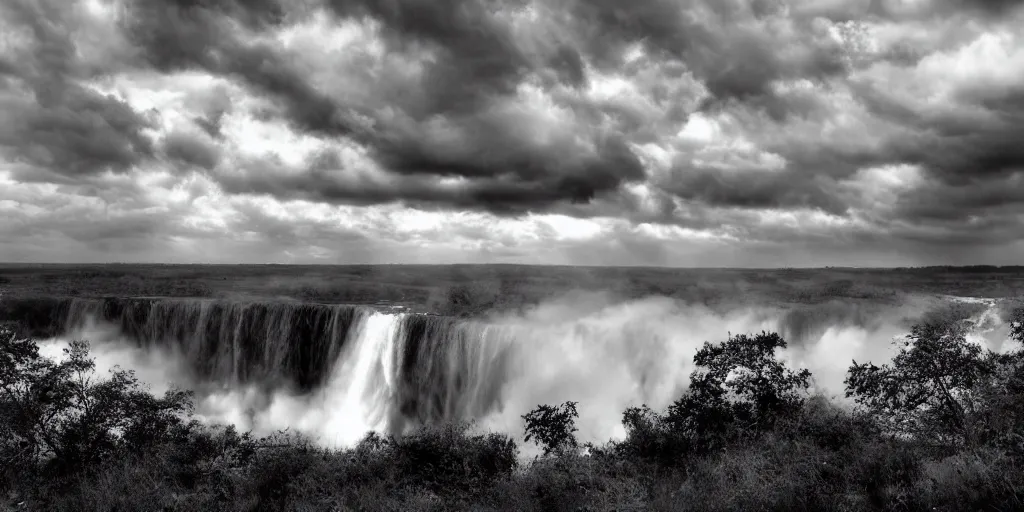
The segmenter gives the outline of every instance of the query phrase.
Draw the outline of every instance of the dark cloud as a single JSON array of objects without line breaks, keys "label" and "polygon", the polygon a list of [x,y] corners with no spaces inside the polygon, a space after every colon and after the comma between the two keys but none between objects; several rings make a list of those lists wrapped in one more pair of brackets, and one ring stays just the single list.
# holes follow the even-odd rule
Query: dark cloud
[{"label": "dark cloud", "polygon": [[57,90],[40,83],[34,98],[20,103],[16,100],[9,102],[4,127],[0,128],[0,145],[6,146],[15,160],[25,162],[60,174],[75,175],[99,173],[107,170],[126,171],[153,155],[152,141],[142,132],[152,123],[121,100],[73,85],[60,86]]},{"label": "dark cloud", "polygon": [[186,166],[192,166],[207,170],[213,170],[220,161],[221,157],[219,148],[199,135],[180,131],[169,134],[163,141],[163,150],[170,159]]},{"label": "dark cloud", "polygon": [[[488,211],[501,215],[516,215],[532,210],[546,209],[552,204],[567,200],[571,203],[588,203],[599,191],[612,189],[618,182],[619,167],[611,167],[605,175],[588,168],[589,173],[578,177],[567,175],[545,177],[530,181],[480,176],[457,185],[441,183],[425,170],[396,179],[380,180],[367,173],[345,168],[334,153],[317,154],[305,167],[298,169],[289,168],[280,158],[273,155],[243,163],[231,169],[213,173],[213,177],[230,193],[266,194],[285,199],[303,199],[360,205],[397,202],[429,210],[456,208]],[[635,162],[627,161],[624,165],[636,166]]]},{"label": "dark cloud", "polygon": [[[289,119],[299,128],[327,135],[344,135],[350,131],[350,127],[333,101],[310,85],[287,57],[266,43],[248,43],[243,39],[235,22],[250,30],[262,30],[285,23],[287,13],[281,5],[271,0],[252,2],[224,2],[210,3],[187,0],[165,2],[161,0],[129,0],[122,26],[128,38],[140,47],[142,58],[161,71],[203,69],[218,75],[235,76],[244,79],[249,86],[280,101]],[[209,128],[217,132],[218,124],[210,124]]]},{"label": "dark cloud", "polygon": [[982,181],[1024,171],[1024,147],[1019,143],[1021,130],[1024,126],[1024,88],[1013,90],[998,87],[994,90],[982,87],[963,100],[955,109],[939,106],[923,110],[907,105],[876,87],[860,85],[856,88],[860,98],[871,113],[906,128],[904,134],[889,141],[882,150],[874,153],[870,158],[880,163],[905,163],[919,165],[943,181],[952,184],[963,184]]},{"label": "dark cloud", "polygon": [[[483,211],[510,218],[538,212],[666,225],[767,244],[771,239],[803,251],[841,256],[843,243],[883,249],[887,241],[901,241],[903,249],[965,245],[992,247],[1024,238],[1019,221],[1024,211],[1024,89],[1014,83],[1021,70],[1017,56],[995,64],[970,62],[992,70],[965,77],[956,52],[981,40],[991,49],[1008,42],[988,34],[1019,38],[1024,9],[1022,1],[938,0],[911,3],[883,0],[792,2],[785,0],[574,0],[538,1],[306,0],[117,0],[114,19],[102,21],[87,6],[51,0],[13,0],[0,4],[2,28],[12,28],[0,64],[0,178],[27,186],[55,183],[60,194],[134,211],[153,210],[146,186],[188,188],[197,182],[227,196],[252,195],[359,207],[395,203],[425,211]],[[157,249],[167,233],[197,238],[209,233],[184,228],[182,211],[161,218],[74,215],[75,239],[116,240],[135,231]],[[264,235],[264,244],[284,246],[315,238],[337,238],[336,249],[365,242],[363,235],[275,218],[254,207],[227,224]],[[664,250],[667,240],[625,227],[611,234],[610,257],[651,264],[669,263],[682,252]],[[333,41],[310,42],[305,23],[314,32],[342,25],[374,40],[373,49],[330,50]],[[35,239],[65,233],[57,217],[35,223],[23,218],[14,234]],[[606,261],[589,244],[552,249],[573,260]],[[254,139],[285,136],[287,149],[251,147]],[[507,239],[487,254],[522,255]],[[911,169],[889,180],[888,168]],[[153,94],[123,92],[153,85]],[[159,172],[170,182],[151,185]]]},{"label": "dark cloud", "polygon": [[[426,2],[415,0],[327,0],[339,17],[370,17],[382,23],[391,49],[401,52],[421,44],[439,52],[419,86],[425,89],[427,101],[409,114],[418,120],[430,115],[472,113],[486,106],[494,96],[510,94],[530,69],[529,61],[517,45],[507,26],[498,21],[496,15],[500,11],[513,11],[525,8],[530,2],[519,0],[504,2],[483,1],[453,2]],[[569,48],[561,48],[552,61],[568,71],[568,75],[582,76],[582,70],[573,68],[573,55]]]},{"label": "dark cloud", "polygon": [[842,21],[865,19],[903,22],[927,20],[960,16],[965,17],[979,16],[990,19],[1006,16],[1018,10],[1024,3],[1019,0],[927,0],[919,2],[904,2],[897,0],[855,0],[847,2],[833,2],[809,3],[803,8],[807,13],[826,17],[831,20]]},{"label": "dark cloud", "polygon": [[251,30],[259,30],[281,25],[285,20],[286,13],[281,4],[273,0],[242,1],[230,0],[211,2],[195,0],[127,0],[125,4],[125,11],[122,21],[123,27],[130,39],[143,48],[145,57],[157,68],[166,70],[181,69],[218,64],[227,65],[217,58],[231,57],[230,52],[237,51],[236,31],[232,25],[236,22]]},{"label": "dark cloud", "polygon": [[1012,12],[1024,7],[1024,1],[1018,0],[939,0],[940,6],[950,10],[976,11],[993,16],[1005,16]]},{"label": "dark cloud", "polygon": [[958,225],[976,233],[981,233],[986,226],[999,226],[1016,225],[1024,235],[1024,226],[1019,221],[1018,215],[1024,214],[1024,172],[1001,179],[960,186],[934,182],[919,188],[904,193],[898,206],[898,217],[915,224],[928,223],[945,223],[954,228]]},{"label": "dark cloud", "polygon": [[0,135],[0,143],[11,160],[39,168],[39,172],[71,176],[89,175],[107,171],[127,171],[153,155],[152,142],[143,132],[152,126],[151,119],[117,98],[80,85],[76,80],[90,77],[94,70],[80,62],[72,35],[80,28],[76,19],[52,2],[13,1],[0,8],[0,12],[10,15],[23,29],[23,37],[4,67],[8,79],[0,90],[0,103],[4,112]]},{"label": "dark cloud", "polygon": [[196,117],[192,119],[194,123],[211,137],[220,140],[224,139],[221,126],[221,121],[223,118],[223,114],[212,117]]},{"label": "dark cloud", "polygon": [[[504,213],[543,209],[560,202],[588,202],[615,191],[621,184],[644,179],[644,169],[625,139],[643,130],[643,119],[622,105],[568,104],[580,123],[595,124],[609,118],[623,131],[612,135],[576,133],[541,144],[515,125],[523,119],[494,111],[497,104],[514,100],[517,88],[530,73],[549,66],[567,85],[578,88],[588,81],[581,54],[600,68],[623,64],[620,58],[628,45],[640,42],[653,55],[684,63],[682,68],[698,77],[711,94],[703,108],[723,108],[729,100],[757,104],[777,120],[816,109],[815,103],[775,94],[769,84],[785,78],[824,80],[845,70],[840,50],[806,19],[793,20],[795,37],[731,28],[737,22],[778,17],[784,11],[767,2],[748,8],[740,3],[700,2],[685,6],[664,0],[646,0],[625,10],[616,2],[574,2],[562,13],[570,40],[551,47],[547,57],[538,61],[525,52],[500,15],[525,10],[527,3],[464,2],[454,8],[444,2],[390,1],[386,2],[328,1],[337,18],[372,18],[381,24],[389,51],[399,53],[427,51],[433,55],[416,87],[418,102],[404,101],[401,122],[369,112],[376,126],[368,131],[351,116],[361,108],[331,97],[312,86],[285,55],[264,43],[249,43],[226,21],[232,17],[244,17],[242,25],[258,31],[288,18],[275,4],[213,6],[134,0],[127,30],[153,65],[163,70],[196,67],[243,78],[251,86],[282,101],[287,118],[300,128],[331,137],[344,137],[366,146],[379,164],[388,172],[406,176],[462,177],[470,182],[456,191],[435,186],[407,195],[400,187],[367,194],[367,187],[337,186],[315,169],[302,176],[253,176],[256,182],[246,185],[232,177],[231,190],[264,190],[280,196],[314,196],[322,199],[360,202],[389,199],[478,207]],[[766,197],[779,186],[763,184],[755,191],[722,194],[714,177],[705,177],[702,186],[714,203],[764,205],[793,201]],[[838,209],[811,190],[791,195],[795,201]],[[214,124],[199,119],[199,124],[215,135]],[[775,42],[793,47],[787,52],[775,51]],[[437,130],[446,130],[444,142],[438,142]],[[585,145],[596,145],[597,152],[585,150]],[[187,38],[186,45],[169,44]]]},{"label": "dark cloud", "polygon": [[[733,100],[758,102],[777,119],[783,119],[790,114],[771,87],[773,82],[784,79],[826,80],[830,77],[844,75],[847,69],[842,48],[828,37],[823,28],[811,18],[783,17],[785,10],[773,2],[698,1],[682,3],[669,0],[641,0],[626,6],[613,0],[572,2],[578,22],[590,26],[583,30],[589,50],[611,67],[620,66],[623,46],[640,43],[651,53],[680,61],[703,82],[710,94],[705,108],[714,108]],[[792,31],[774,29],[767,25],[768,20],[792,26]],[[760,31],[747,29],[752,22],[766,23]]]},{"label": "dark cloud", "polygon": [[424,174],[481,178],[481,184],[492,180],[498,186],[491,190],[480,190],[479,197],[488,203],[503,204],[542,204],[548,200],[561,198],[577,202],[589,202],[601,192],[613,190],[624,181],[641,179],[644,174],[642,164],[620,137],[612,137],[604,141],[598,140],[598,154],[588,155],[568,137],[539,145],[530,139],[530,135],[505,124],[503,119],[468,119],[458,127],[464,134],[456,143],[441,146],[414,136],[389,141],[378,149],[378,159],[388,170],[405,175]]},{"label": "dark cloud", "polygon": [[[254,184],[242,184],[237,176],[229,180],[231,190],[267,190],[285,196],[314,193],[318,198],[361,202],[389,199],[416,201],[454,201],[453,206],[472,206],[506,213],[545,208],[560,201],[587,202],[627,181],[643,178],[643,167],[621,136],[590,135],[583,145],[597,145],[595,153],[566,138],[538,144],[515,123],[522,121],[512,113],[495,112],[496,104],[513,99],[516,88],[531,68],[527,58],[518,48],[507,26],[497,21],[495,4],[468,1],[454,9],[445,3],[403,2],[330,2],[336,16],[352,18],[372,17],[382,23],[392,52],[415,51],[423,47],[436,53],[417,86],[420,103],[405,105],[403,123],[379,119],[377,128],[368,130],[355,123],[351,115],[362,107],[331,98],[311,85],[284,53],[263,43],[250,43],[229,24],[231,16],[245,16],[245,26],[258,30],[287,18],[269,3],[208,7],[204,4],[133,0],[125,31],[141,46],[150,64],[162,70],[197,68],[243,78],[249,86],[283,102],[286,117],[297,127],[323,136],[348,138],[367,147],[385,170],[400,175],[470,178],[471,183],[459,192],[434,194],[428,190],[402,195],[403,188],[371,193],[364,187],[335,187],[316,169],[301,177],[289,176],[272,185],[273,176],[253,176]],[[584,74],[578,53],[563,45],[547,61],[572,83],[583,83]],[[438,144],[438,124],[453,127],[459,136]],[[211,134],[218,135],[217,124],[205,118],[196,121]],[[524,6],[503,3],[500,9],[513,10]],[[187,44],[170,44],[185,39]]]},{"label": "dark cloud", "polygon": [[792,173],[758,169],[753,170],[723,171],[719,169],[677,168],[675,178],[666,190],[681,198],[714,206],[765,209],[811,208],[841,215],[845,213],[847,206],[834,196],[830,186],[833,182],[825,175],[814,175],[807,177]]},{"label": "dark cloud", "polygon": [[228,194],[245,194],[268,195],[287,200],[298,199],[363,206],[401,201],[433,208],[443,205],[449,208],[453,205],[480,209],[480,203],[476,201],[470,189],[440,186],[431,176],[411,176],[396,181],[388,180],[382,181],[371,173],[345,167],[335,152],[323,152],[315,155],[303,167],[293,168],[284,162],[278,155],[270,154],[257,159],[244,160],[210,174]]}]

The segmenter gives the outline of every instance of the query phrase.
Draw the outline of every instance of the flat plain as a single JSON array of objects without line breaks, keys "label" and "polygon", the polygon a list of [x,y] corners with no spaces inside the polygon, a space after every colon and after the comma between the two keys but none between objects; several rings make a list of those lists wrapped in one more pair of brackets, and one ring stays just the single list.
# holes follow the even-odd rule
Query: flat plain
[{"label": "flat plain", "polygon": [[637,267],[582,267],[498,265],[360,265],[356,266],[95,264],[91,265],[0,264],[0,291],[6,299],[53,297],[143,296],[237,298],[284,298],[314,302],[363,304],[390,303],[446,314],[470,315],[489,310],[516,308],[575,290],[608,292],[626,299],[657,295],[705,305],[806,304],[832,300],[890,302],[908,294],[1001,298],[1024,296],[1024,267],[934,267],[886,269],[843,268],[797,269],[682,269]]}]

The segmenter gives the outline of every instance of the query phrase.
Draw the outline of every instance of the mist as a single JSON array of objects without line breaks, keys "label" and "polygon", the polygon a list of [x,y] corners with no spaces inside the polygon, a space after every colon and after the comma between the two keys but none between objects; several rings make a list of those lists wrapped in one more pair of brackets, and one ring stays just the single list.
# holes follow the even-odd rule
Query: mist
[{"label": "mist", "polygon": [[[307,435],[325,447],[350,447],[371,431],[400,435],[428,422],[473,421],[476,429],[505,433],[522,442],[522,415],[539,405],[578,401],[577,439],[581,442],[601,443],[625,436],[621,420],[623,409],[644,404],[661,411],[682,394],[694,369],[693,356],[705,342],[724,341],[731,334],[775,331],[786,336],[790,346],[779,355],[789,366],[808,368],[814,375],[812,392],[825,394],[842,402],[844,374],[853,360],[883,362],[892,356],[892,341],[908,332],[910,320],[922,314],[934,301],[911,300],[881,313],[857,314],[853,306],[842,309],[819,305],[809,310],[742,306],[722,311],[659,296],[627,301],[607,293],[573,293],[512,313],[497,314],[480,321],[366,310],[337,341],[341,346],[324,382],[307,391],[272,380],[241,383],[225,375],[201,376],[193,369],[197,363],[169,328],[162,343],[140,344],[113,324],[88,315],[60,336],[40,342],[43,354],[58,358],[71,339],[88,340],[100,374],[118,366],[131,370],[157,394],[176,386],[196,392],[196,418],[211,424],[231,424],[261,436],[285,429]],[[986,301],[969,339],[997,351],[1008,350],[1006,330],[995,301]],[[419,326],[418,339],[408,333]],[[524,454],[534,449],[524,444]]]}]

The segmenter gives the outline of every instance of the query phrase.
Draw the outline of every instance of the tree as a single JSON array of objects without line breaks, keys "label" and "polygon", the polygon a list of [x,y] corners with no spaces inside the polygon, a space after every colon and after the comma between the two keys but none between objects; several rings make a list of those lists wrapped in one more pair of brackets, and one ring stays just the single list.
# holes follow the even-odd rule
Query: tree
[{"label": "tree", "polygon": [[910,334],[901,342],[897,341],[898,352],[890,364],[879,366],[870,363],[858,364],[855,360],[849,369],[846,381],[846,396],[851,397],[877,419],[881,425],[893,434],[934,440],[944,445],[971,444],[973,437],[967,417],[980,405],[977,399],[978,386],[992,376],[998,362],[998,357],[967,341],[966,336],[970,324],[966,318],[934,319],[913,327]]},{"label": "tree", "polygon": [[88,344],[83,341],[73,341],[61,360],[55,361],[41,356],[34,341],[16,336],[11,329],[1,329],[0,337],[0,433],[7,442],[2,448],[3,465],[33,465],[40,462],[48,464],[51,470],[60,473],[71,473],[119,452],[144,450],[168,438],[175,429],[183,426],[183,416],[191,412],[191,393],[173,390],[161,397],[155,397],[142,387],[131,371],[114,369],[108,379],[96,379],[94,361],[88,357]]},{"label": "tree", "polygon": [[689,437],[673,429],[666,416],[656,412],[645,404],[639,407],[629,407],[623,413],[622,422],[626,432],[625,440],[614,444],[614,448],[619,455],[657,462],[668,465],[677,465],[686,461],[686,457],[690,452],[690,441]]},{"label": "tree", "polygon": [[731,336],[724,342],[717,344],[708,343],[694,356],[694,362],[701,368],[691,373],[690,386],[686,394],[669,407],[668,420],[676,430],[688,431],[700,437],[707,443],[716,444],[735,427],[749,431],[762,430],[772,425],[781,416],[795,410],[803,401],[803,392],[809,388],[811,375],[808,370],[792,371],[776,358],[776,350],[787,347],[786,341],[776,333],[763,332],[753,336],[743,335]]},{"label": "tree", "polygon": [[[1019,458],[1024,458],[1024,351],[1019,347],[1015,350],[1000,354],[991,353],[986,357],[993,371],[978,387],[975,393],[978,406],[971,410],[968,419],[973,435],[977,442],[996,446]],[[1018,309],[1011,314],[1009,337],[1018,342],[1024,342],[1024,309]]]},{"label": "tree", "polygon": [[578,418],[577,402],[568,401],[560,406],[540,405],[535,409],[522,417],[526,422],[525,430],[526,434],[525,439],[528,442],[532,440],[543,448],[545,456],[554,453],[562,453],[577,448],[578,444],[574,434],[577,430],[574,419]]},{"label": "tree", "polygon": [[1010,328],[1010,337],[1020,343],[1024,343],[1024,308],[1018,308],[1011,313]]}]

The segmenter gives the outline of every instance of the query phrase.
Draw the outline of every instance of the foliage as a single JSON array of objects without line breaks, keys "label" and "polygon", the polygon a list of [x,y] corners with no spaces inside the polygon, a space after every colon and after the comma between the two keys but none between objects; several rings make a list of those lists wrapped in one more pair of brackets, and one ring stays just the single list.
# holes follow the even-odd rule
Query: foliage
[{"label": "foliage", "polygon": [[[988,354],[986,362],[993,370],[974,388],[975,404],[968,412],[967,421],[978,443],[997,447],[1020,460],[1024,460],[1024,350],[1019,347],[1010,352],[999,354]],[[1024,308],[1016,311],[1011,315],[1010,337],[1019,343],[1024,341]]]},{"label": "foliage", "polygon": [[511,473],[518,465],[518,449],[513,440],[506,436],[494,433],[477,435],[468,435],[468,425],[449,425],[438,428],[424,429],[391,442],[396,464],[403,469],[403,476],[436,492],[459,490],[467,492],[481,487],[501,476]]},{"label": "foliage", "polygon": [[1018,308],[1011,313],[1010,326],[1010,331],[1009,335],[1011,339],[1015,340],[1020,343],[1024,343],[1024,308]]},{"label": "foliage", "polygon": [[945,445],[970,443],[975,438],[966,417],[977,403],[977,387],[995,372],[995,355],[985,353],[980,346],[967,341],[968,323],[963,319],[939,319],[915,326],[907,338],[898,344],[898,352],[890,364],[877,366],[872,363],[859,364],[855,362],[848,370],[846,395],[868,410],[889,432],[932,440]]},{"label": "foliage", "polygon": [[[706,344],[694,360],[702,367],[693,373],[691,390],[665,412],[642,406],[623,411],[626,439],[580,454],[575,437],[576,402],[539,407],[525,416],[527,438],[542,446],[547,454],[520,468],[515,442],[504,435],[475,433],[465,424],[429,427],[400,437],[371,434],[351,449],[325,449],[285,431],[266,438],[190,421],[187,395],[148,396],[128,372],[114,371],[107,380],[96,380],[85,343],[74,343],[61,361],[45,360],[34,343],[5,331],[0,349],[0,384],[4,384],[0,413],[0,456],[4,456],[8,503],[0,493],[0,509],[63,510],[704,510],[1020,510],[1024,502],[1024,450],[1014,450],[1024,425],[1024,357],[1018,352],[967,357],[987,369],[949,393],[962,404],[964,430],[976,433],[972,444],[959,443],[940,453],[916,439],[882,434],[887,410],[867,407],[852,411],[821,396],[804,397],[810,374],[786,369],[774,354],[786,343],[776,335],[738,336],[718,345]],[[919,351],[889,365],[889,371],[941,368],[945,357],[954,362],[975,353],[929,321],[912,331],[929,351],[908,342],[903,352]],[[700,430],[702,418],[720,421],[724,434],[710,451]],[[54,413],[61,421],[30,421]],[[89,409],[105,411],[103,419],[88,415]],[[929,410],[919,420],[937,421]]]},{"label": "foliage", "polygon": [[0,335],[0,409],[4,413],[0,419],[0,430],[8,441],[4,455],[6,464],[22,464],[41,459],[47,462],[48,470],[62,475],[76,471],[123,451],[135,453],[146,450],[181,425],[181,415],[191,412],[191,396],[188,392],[172,390],[162,397],[156,397],[142,389],[132,371],[115,369],[105,381],[94,378],[94,362],[88,358],[88,343],[73,341],[59,362],[41,356],[34,342],[18,338],[11,330],[4,330]]},{"label": "foliage", "polygon": [[575,419],[578,418],[577,402],[568,401],[559,406],[540,405],[528,414],[522,416],[526,423],[525,429],[526,435],[524,440],[528,442],[532,440],[543,448],[545,455],[566,453],[577,448],[578,444],[574,434],[578,430],[575,426]]},{"label": "foliage", "polygon": [[772,432],[783,439],[811,444],[830,451],[842,451],[851,449],[869,440],[879,438],[879,432],[871,417],[836,404],[823,395],[815,395],[806,400],[798,412],[779,419]]},{"label": "foliage", "polygon": [[624,410],[622,422],[626,432],[626,438],[614,446],[616,454],[627,458],[652,461],[667,465],[681,465],[691,450],[690,438],[683,433],[672,428],[665,415],[656,412],[646,405],[639,407],[631,407]]},{"label": "foliage", "polygon": [[798,408],[803,400],[803,392],[808,389],[811,375],[808,370],[792,371],[776,358],[775,350],[787,347],[785,340],[776,333],[763,332],[753,336],[743,335],[731,336],[724,342],[718,344],[706,343],[693,359],[700,368],[691,374],[689,390],[669,407],[667,420],[675,431],[689,434],[701,449],[711,449],[722,445],[730,436],[761,431],[771,427],[775,421]]}]

